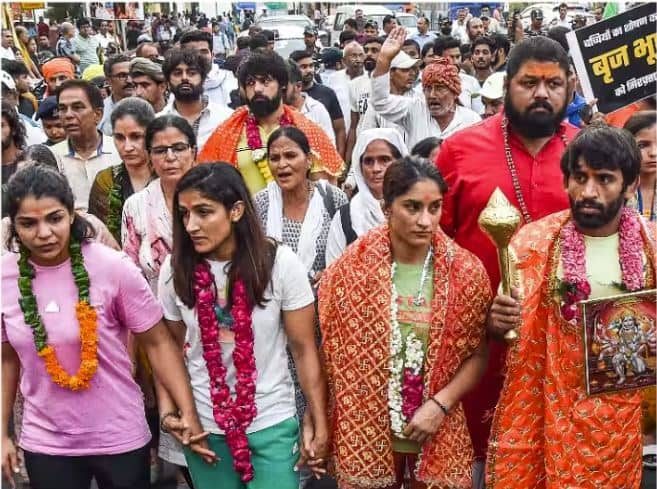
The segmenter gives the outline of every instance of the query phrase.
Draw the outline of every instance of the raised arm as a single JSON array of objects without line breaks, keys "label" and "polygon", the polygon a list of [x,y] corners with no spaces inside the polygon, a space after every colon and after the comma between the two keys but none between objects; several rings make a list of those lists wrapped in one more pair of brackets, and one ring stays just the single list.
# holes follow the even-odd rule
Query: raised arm
[{"label": "raised arm", "polygon": [[370,102],[377,114],[393,122],[403,124],[403,120],[407,118],[411,108],[415,102],[414,97],[409,97],[390,94],[390,83],[389,72],[391,63],[394,57],[400,52],[406,37],[406,30],[402,27],[398,27],[393,29],[382,46],[377,62],[376,66],[372,74],[372,90],[370,98]]}]

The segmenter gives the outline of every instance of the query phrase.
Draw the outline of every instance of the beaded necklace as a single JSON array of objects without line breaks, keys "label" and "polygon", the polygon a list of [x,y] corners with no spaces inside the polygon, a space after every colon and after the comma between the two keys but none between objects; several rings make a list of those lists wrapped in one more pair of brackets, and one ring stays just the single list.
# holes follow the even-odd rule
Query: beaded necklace
[{"label": "beaded necklace", "polygon": [[[502,127],[506,160],[512,178],[515,194],[518,201],[525,224],[531,223],[532,219],[530,215],[522,193],[522,189],[519,180],[516,167],[512,155],[509,141],[508,120],[505,116],[502,121]],[[566,147],[568,145],[568,141],[564,134],[558,134]]]}]

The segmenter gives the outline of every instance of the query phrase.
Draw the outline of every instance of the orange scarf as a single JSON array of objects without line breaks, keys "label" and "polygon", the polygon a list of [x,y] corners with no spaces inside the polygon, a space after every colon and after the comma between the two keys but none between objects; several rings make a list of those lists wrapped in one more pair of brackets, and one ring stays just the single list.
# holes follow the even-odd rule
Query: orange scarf
[{"label": "orange scarf", "polygon": [[[198,162],[214,162],[221,161],[230,163],[235,166],[237,165],[237,149],[239,141],[244,130],[249,111],[248,107],[242,106],[235,111],[228,119],[217,128],[207,141],[198,158]],[[292,119],[296,127],[303,131],[308,139],[311,149],[318,153],[320,157],[321,164],[326,172],[335,177],[340,176],[344,167],[344,163],[333,144],[320,126],[311,121],[291,107],[283,105],[284,114]]]},{"label": "orange scarf", "polygon": [[[522,287],[522,325],[519,332],[520,340],[509,349],[505,383],[494,417],[487,466],[487,487],[492,489],[543,488],[557,489],[575,487],[582,489],[616,488],[631,489],[640,487],[642,459],[641,418],[641,392],[636,391],[587,397],[583,380],[584,358],[581,334],[561,318],[558,304],[553,295],[560,256],[558,237],[562,227],[570,218],[570,210],[553,214],[523,227],[512,241],[512,250],[518,261],[516,266]],[[654,287],[655,223],[645,223],[642,232],[649,264],[646,287]]]},{"label": "orange scarf", "polygon": [[[324,272],[319,291],[319,311],[323,342],[322,348],[329,382],[332,443],[331,468],[341,488],[366,487],[385,487],[394,483],[395,477],[387,393],[390,332],[391,268],[391,246],[388,226],[384,225],[374,229],[362,237]],[[434,258],[434,294],[431,305],[432,315],[424,369],[425,399],[434,395],[449,383],[464,360],[471,356],[484,337],[484,323],[491,296],[489,281],[482,263],[471,253],[459,247],[440,230],[433,236]],[[470,489],[473,452],[463,410],[459,402],[444,420],[434,437],[423,445],[417,474],[419,479],[435,488]]]}]

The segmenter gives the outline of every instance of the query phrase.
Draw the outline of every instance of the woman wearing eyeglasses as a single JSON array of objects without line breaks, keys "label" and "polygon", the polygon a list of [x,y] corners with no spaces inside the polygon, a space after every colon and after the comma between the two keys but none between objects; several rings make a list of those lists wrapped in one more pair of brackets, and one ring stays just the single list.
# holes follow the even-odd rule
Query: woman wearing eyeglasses
[{"label": "woman wearing eyeglasses", "polygon": [[[197,152],[196,139],[193,129],[185,119],[171,114],[155,118],[146,128],[145,139],[145,146],[151,166],[158,177],[142,190],[134,194],[126,200],[123,209],[121,234],[123,249],[142,271],[153,292],[157,294],[157,287],[160,268],[166,256],[172,251],[172,214],[174,191],[177,184],[184,174],[194,166]],[[171,436],[161,433],[158,453],[162,459],[179,466],[186,466],[182,450]]]}]

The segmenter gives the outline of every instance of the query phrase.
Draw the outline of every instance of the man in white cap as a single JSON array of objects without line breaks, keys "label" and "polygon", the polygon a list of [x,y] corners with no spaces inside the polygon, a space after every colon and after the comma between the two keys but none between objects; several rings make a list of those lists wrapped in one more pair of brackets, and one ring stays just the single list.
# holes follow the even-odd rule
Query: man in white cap
[{"label": "man in white cap", "polygon": [[484,83],[482,88],[479,93],[482,101],[485,107],[483,118],[487,118],[503,111],[504,107],[504,80],[506,76],[504,72],[496,72],[489,76]]},{"label": "man in white cap", "polygon": [[36,122],[30,118],[18,112],[19,95],[15,81],[11,75],[4,70],[0,72],[0,83],[2,90],[2,99],[15,109],[18,114],[18,118],[24,127],[27,146],[44,143],[48,138]]},{"label": "man in white cap", "polygon": [[457,67],[443,59],[439,59],[425,67],[422,76],[423,95],[408,97],[390,94],[390,64],[400,51],[407,34],[402,26],[392,30],[382,47],[372,77],[372,93],[369,102],[381,116],[404,127],[408,136],[407,145],[411,147],[427,137],[438,137],[443,139],[481,120],[480,116],[472,110],[456,103],[461,91],[461,83]]},{"label": "man in white cap", "polygon": [[[390,64],[390,94],[412,97],[416,93],[413,89],[414,84],[419,72],[419,59],[414,59],[402,50],[393,59]],[[362,129],[383,128],[392,128],[397,130],[406,142],[408,136],[405,130],[401,125],[390,121],[379,115],[372,105],[369,105],[364,115],[362,125]]]}]

